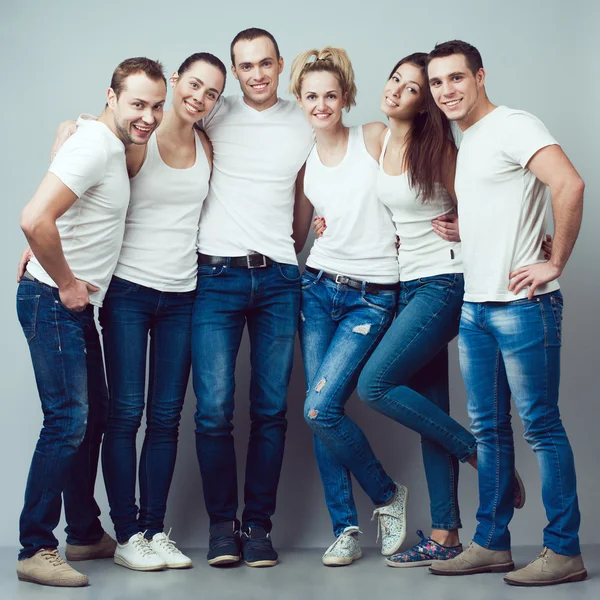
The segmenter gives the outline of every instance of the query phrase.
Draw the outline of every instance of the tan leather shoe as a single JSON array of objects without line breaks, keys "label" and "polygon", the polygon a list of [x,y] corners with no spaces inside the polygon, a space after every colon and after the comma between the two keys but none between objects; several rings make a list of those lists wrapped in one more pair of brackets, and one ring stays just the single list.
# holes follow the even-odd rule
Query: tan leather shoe
[{"label": "tan leather shoe", "polygon": [[454,558],[442,561],[434,561],[429,569],[431,573],[438,575],[448,575],[446,576],[477,574],[478,573],[491,573],[511,571],[514,567],[510,550],[504,551],[491,550],[483,547],[472,541],[471,541],[467,548],[460,554]]},{"label": "tan leather shoe", "polygon": [[569,556],[558,554],[545,546],[542,553],[525,567],[510,573],[503,578],[506,583],[517,586],[543,586],[571,582],[582,581],[588,576],[581,555]]},{"label": "tan leather shoe", "polygon": [[116,547],[116,542],[110,535],[105,532],[100,540],[95,544],[80,546],[72,545],[67,543],[65,553],[67,561],[77,561],[108,558],[113,558]]},{"label": "tan leather shoe", "polygon": [[57,550],[49,550],[41,549],[32,557],[18,561],[17,570],[18,580],[25,581],[49,586],[72,587],[78,587],[87,586],[89,583],[88,577],[74,569],[61,558]]}]

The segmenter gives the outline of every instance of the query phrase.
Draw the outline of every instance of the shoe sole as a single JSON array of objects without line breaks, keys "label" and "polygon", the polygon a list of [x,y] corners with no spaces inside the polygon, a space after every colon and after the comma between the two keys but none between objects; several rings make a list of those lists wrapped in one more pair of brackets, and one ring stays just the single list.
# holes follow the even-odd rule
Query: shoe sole
[{"label": "shoe sole", "polygon": [[481,573],[497,573],[508,572],[514,570],[514,564],[512,561],[509,563],[503,563],[495,565],[489,565],[467,569],[452,571],[438,570],[432,567],[428,568],[432,574],[444,576],[456,576],[469,575]]},{"label": "shoe sole", "polygon": [[504,582],[509,585],[523,587],[539,587],[558,584],[565,583],[582,581],[587,578],[587,569],[582,570],[557,580],[545,582],[521,582],[504,577]]},{"label": "shoe sole", "polygon": [[212,566],[216,566],[232,564],[236,563],[240,561],[240,556],[232,555],[222,555],[211,559],[207,559],[208,564]]},{"label": "shoe sole", "polygon": [[384,553],[383,548],[380,553],[384,556],[391,556],[394,554],[396,554],[401,547],[405,540],[407,533],[407,529],[406,524],[407,520],[406,516],[407,512],[407,505],[409,494],[408,489],[405,485],[398,484],[398,488],[403,487],[405,495],[404,496],[403,532],[400,538],[398,543],[389,550]]},{"label": "shoe sole", "polygon": [[332,567],[347,566],[358,560],[363,556],[362,551],[350,557],[345,558],[339,557],[323,558],[322,561],[324,566]]},{"label": "shoe sole", "polygon": [[166,566],[169,569],[188,569],[193,567],[193,562],[188,562],[190,563],[180,564],[171,564],[167,563]]},{"label": "shoe sole", "polygon": [[433,559],[424,561],[412,562],[400,563],[392,561],[388,559],[385,559],[385,562],[388,566],[396,568],[401,568],[424,567],[429,566],[433,563]]},{"label": "shoe sole", "polygon": [[273,560],[263,560],[251,562],[249,562],[245,560],[244,562],[247,566],[252,567],[272,567],[277,565],[278,561],[277,559]]},{"label": "shoe sole", "polygon": [[85,587],[89,586],[89,580],[79,583],[72,583],[61,581],[49,581],[45,582],[30,576],[21,573],[17,573],[18,580],[35,584],[53,587]]},{"label": "shoe sole", "polygon": [[518,504],[514,504],[514,509],[520,509],[524,507],[526,499],[526,494],[525,487],[521,478],[517,470],[515,469],[514,475],[520,490],[521,500]]},{"label": "shoe sole", "polygon": [[121,557],[119,556],[115,556],[114,559],[115,564],[122,566],[131,570],[138,571],[159,571],[167,569],[166,563],[163,563],[163,565],[149,566],[137,566],[133,565]]}]

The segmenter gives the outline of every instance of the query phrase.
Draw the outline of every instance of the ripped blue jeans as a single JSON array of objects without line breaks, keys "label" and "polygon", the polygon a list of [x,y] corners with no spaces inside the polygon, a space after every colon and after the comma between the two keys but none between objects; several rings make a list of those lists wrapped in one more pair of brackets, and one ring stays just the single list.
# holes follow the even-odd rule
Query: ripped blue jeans
[{"label": "ripped blue jeans", "polygon": [[345,413],[344,407],[355,388],[362,368],[394,318],[397,296],[395,290],[380,290],[374,294],[339,284],[305,270],[302,280],[302,294],[300,328],[300,336],[307,387],[304,416],[314,435],[315,455],[324,487],[325,497],[333,526],[334,535],[339,535],[346,527],[358,525],[357,512],[352,492],[351,473],[376,506],[389,502],[394,495],[396,486],[375,456],[362,430]]}]

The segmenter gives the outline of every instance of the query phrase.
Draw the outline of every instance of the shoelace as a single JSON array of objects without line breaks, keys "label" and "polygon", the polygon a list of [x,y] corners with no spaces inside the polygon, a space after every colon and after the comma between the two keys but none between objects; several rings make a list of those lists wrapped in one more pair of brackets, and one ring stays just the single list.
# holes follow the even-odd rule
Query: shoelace
[{"label": "shoelace", "polygon": [[243,532],[243,536],[247,538],[246,544],[252,544],[255,548],[262,549],[266,549],[271,550],[272,546],[269,533],[266,533],[264,537],[251,537],[247,532]]},{"label": "shoelace", "polygon": [[392,518],[398,518],[388,510],[388,506],[384,506],[375,509],[372,516],[371,521],[377,518],[377,534],[376,543],[380,540],[380,534],[382,538],[388,535],[390,530],[386,521],[386,517]]},{"label": "shoelace", "polygon": [[145,537],[146,531],[137,534],[134,540],[131,542],[138,552],[143,556],[148,556],[156,553],[154,551],[150,546],[148,541]]},{"label": "shoelace", "polygon": [[358,527],[349,527],[341,533],[326,551],[326,554],[331,552],[339,545],[343,549],[349,548],[353,541],[353,534],[362,534]]},{"label": "shoelace", "polygon": [[59,554],[57,550],[44,550],[41,555],[44,559],[48,561],[52,566],[59,566],[63,564],[66,564]]},{"label": "shoelace", "polygon": [[182,554],[180,550],[175,546],[175,540],[170,539],[170,535],[172,528],[170,528],[168,533],[163,537],[156,540],[160,545],[162,549],[171,554]]}]

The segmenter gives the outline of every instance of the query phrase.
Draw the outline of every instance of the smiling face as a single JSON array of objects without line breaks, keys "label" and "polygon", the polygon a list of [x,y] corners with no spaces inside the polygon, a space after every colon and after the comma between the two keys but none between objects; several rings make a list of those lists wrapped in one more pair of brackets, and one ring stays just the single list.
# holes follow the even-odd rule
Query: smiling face
[{"label": "smiling face", "polygon": [[174,74],[171,80],[173,88],[173,97],[172,106],[180,118],[193,124],[208,114],[212,109],[224,87],[225,78],[219,69],[204,61],[195,61],[182,75]]},{"label": "smiling face", "polygon": [[277,91],[279,76],[283,69],[283,58],[277,58],[277,53],[274,45],[268,37],[260,37],[253,40],[240,40],[233,46],[233,52],[235,63],[232,67],[233,76],[239,81],[246,103],[256,110],[264,110],[274,105],[277,101]]},{"label": "smiling face", "polygon": [[482,67],[474,74],[470,69],[466,57],[462,54],[453,54],[447,57],[433,58],[428,65],[428,73],[430,89],[435,102],[449,120],[457,121],[463,131],[478,120],[485,113],[486,99],[484,84],[485,73]]},{"label": "smiling face", "polygon": [[398,66],[386,84],[382,96],[381,105],[381,109],[388,118],[403,120],[412,120],[419,112],[423,107],[425,99],[425,79],[420,68],[412,63],[408,62]]},{"label": "smiling face", "polygon": [[336,125],[341,121],[343,109],[346,105],[346,94],[343,94],[339,79],[334,73],[326,71],[318,71],[305,74],[301,88],[301,95],[297,98],[298,102],[303,109],[314,130],[327,129]]},{"label": "smiling face", "polygon": [[115,128],[118,136],[125,145],[134,144],[146,144],[150,136],[160,123],[163,116],[163,109],[166,96],[166,86],[164,81],[151,79],[143,73],[137,73],[127,77],[124,81],[118,98],[113,90],[109,89],[107,101],[109,108],[113,111]]}]

